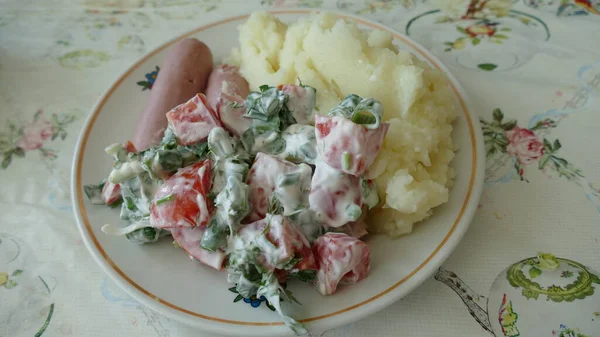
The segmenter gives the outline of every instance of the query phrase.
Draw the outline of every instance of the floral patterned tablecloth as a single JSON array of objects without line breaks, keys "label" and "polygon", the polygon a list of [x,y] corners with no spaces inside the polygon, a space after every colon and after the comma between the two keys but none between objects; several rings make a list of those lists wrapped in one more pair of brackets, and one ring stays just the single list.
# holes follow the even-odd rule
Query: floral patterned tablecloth
[{"label": "floral patterned tablecloth", "polygon": [[[74,145],[87,113],[104,90],[135,60],[170,38],[207,22],[259,9],[290,7],[322,8],[355,13],[382,22],[414,38],[435,53],[462,82],[476,106],[482,122],[487,156],[486,186],[478,212],[463,242],[435,275],[407,297],[383,311],[350,325],[324,332],[322,336],[487,336],[493,334],[481,313],[494,280],[507,266],[545,251],[600,271],[600,103],[599,99],[600,78],[600,2],[596,0],[386,0],[258,0],[240,1],[212,0],[52,0],[42,1],[4,0],[0,2],[0,242],[0,336],[132,336],[188,337],[206,335],[150,311],[124,293],[101,271],[83,245],[76,228],[69,193],[69,175]],[[588,318],[597,322],[597,331],[581,331],[560,321],[549,327],[547,336],[600,336],[600,312],[590,312]],[[552,255],[541,255],[531,260],[528,277],[535,278],[556,260]],[[506,336],[519,336],[515,324],[517,317],[511,309],[504,312],[502,333]],[[138,83],[140,91],[150,88],[157,73],[150,73]],[[260,306],[260,302],[244,300],[239,305]],[[560,277],[574,276],[567,270]]]}]

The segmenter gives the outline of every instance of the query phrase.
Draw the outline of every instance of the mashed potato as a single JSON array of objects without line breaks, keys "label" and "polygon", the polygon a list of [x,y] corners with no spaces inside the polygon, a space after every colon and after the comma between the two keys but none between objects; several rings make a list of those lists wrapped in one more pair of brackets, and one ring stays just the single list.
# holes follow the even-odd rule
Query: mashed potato
[{"label": "mashed potato", "polygon": [[407,52],[398,50],[392,43],[394,37],[388,32],[376,30],[366,33],[353,24],[338,19],[330,13],[314,14],[288,26],[266,12],[256,12],[240,28],[239,49],[234,49],[226,62],[240,66],[242,73],[255,91],[262,84],[276,85],[301,81],[317,89],[317,112],[324,115],[347,95],[353,93],[363,97],[374,97],[382,102],[384,109],[384,120],[391,124],[380,153],[367,174],[367,178],[375,180],[382,201],[378,207],[370,211],[369,231],[396,236],[411,233],[414,224],[430,216],[433,208],[447,201],[454,173],[449,164],[454,156],[451,134],[456,111],[456,105],[445,76]]}]

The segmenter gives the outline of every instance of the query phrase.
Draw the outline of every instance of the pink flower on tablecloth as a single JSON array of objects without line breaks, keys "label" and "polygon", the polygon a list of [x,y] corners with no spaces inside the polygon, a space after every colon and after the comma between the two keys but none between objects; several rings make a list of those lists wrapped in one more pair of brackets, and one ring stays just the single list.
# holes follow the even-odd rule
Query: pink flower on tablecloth
[{"label": "pink flower on tablecloth", "polygon": [[512,129],[504,132],[509,143],[506,149],[508,156],[516,157],[521,164],[528,165],[537,160],[544,154],[545,148],[543,144],[536,136],[533,131],[516,126]]},{"label": "pink flower on tablecloth", "polygon": [[32,122],[25,125],[23,129],[23,137],[17,142],[17,146],[25,151],[29,151],[38,149],[43,146],[45,142],[49,140],[54,134],[54,126],[51,122],[47,120],[42,116]]}]

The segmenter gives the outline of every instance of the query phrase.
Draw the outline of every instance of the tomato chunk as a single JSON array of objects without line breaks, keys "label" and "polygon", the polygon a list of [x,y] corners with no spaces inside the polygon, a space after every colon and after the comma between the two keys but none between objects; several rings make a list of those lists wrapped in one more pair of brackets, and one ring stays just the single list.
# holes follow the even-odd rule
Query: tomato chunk
[{"label": "tomato chunk", "polygon": [[313,244],[313,251],[319,267],[317,274],[316,286],[321,294],[326,295],[333,294],[336,290],[339,284],[350,284],[355,283],[363,279],[368,275],[370,268],[370,252],[368,246],[363,242],[358,239],[348,235],[340,233],[328,233],[318,238]]},{"label": "tomato chunk", "polygon": [[322,159],[330,166],[334,168],[355,176],[361,176],[374,161],[380,149],[390,124],[383,123],[376,129],[372,130],[355,123],[350,120],[340,116],[328,117],[316,116],[315,119],[317,150]]},{"label": "tomato chunk", "polygon": [[200,247],[200,243],[206,228],[198,227],[189,228],[183,227],[171,229],[171,233],[174,239],[181,248],[185,250],[188,254],[198,261],[217,270],[222,270],[225,262],[226,256],[225,252],[221,251],[211,252]]},{"label": "tomato chunk", "polygon": [[102,193],[102,197],[106,205],[111,205],[116,202],[120,200],[122,198],[120,186],[119,184],[114,184],[109,181],[106,181],[105,185],[103,186]]},{"label": "tomato chunk", "polygon": [[[262,153],[258,153],[252,166],[249,171],[246,183],[249,185],[249,201],[252,207],[252,211],[248,217],[246,222],[256,221],[265,217],[278,187],[278,182],[279,178],[287,174],[297,172],[300,176],[299,182],[291,185],[296,188],[300,188],[306,183],[306,190],[310,182],[310,168],[304,164],[297,165],[293,163],[275,156]],[[308,200],[304,201],[307,195],[303,194],[290,192],[286,194],[285,198],[280,198],[284,208],[288,205],[308,204]],[[305,177],[307,177],[307,182],[303,181]]]},{"label": "tomato chunk", "polygon": [[329,227],[339,227],[344,225],[349,222],[358,220],[362,214],[363,198],[362,188],[358,177],[334,169],[325,163],[319,162],[316,166],[315,172],[312,178],[311,189],[309,196],[310,209],[314,211],[317,220],[321,223]]},{"label": "tomato chunk", "polygon": [[[286,271],[303,270],[317,270],[317,265],[313,253],[307,240],[295,223],[280,215],[269,215],[265,218],[247,225],[240,229],[239,234],[240,238],[246,242],[251,241],[258,245],[261,251],[258,261],[264,269],[277,271],[280,280],[284,278]],[[291,261],[296,258],[299,261],[292,265],[283,266]]]},{"label": "tomato chunk", "polygon": [[206,197],[211,188],[212,183],[211,170],[211,162],[207,160],[180,169],[160,186],[153,199],[150,210],[150,222],[153,227],[162,228],[193,227],[199,226],[205,227],[209,222],[213,207],[212,202]]},{"label": "tomato chunk", "polygon": [[212,129],[218,126],[223,126],[218,118],[214,110],[210,107],[204,94],[198,94],[186,102],[177,106],[166,114],[167,119],[180,145],[192,145],[205,140]]},{"label": "tomato chunk", "polygon": [[128,140],[125,145],[125,148],[127,152],[132,153],[138,152],[135,146],[132,142]]}]

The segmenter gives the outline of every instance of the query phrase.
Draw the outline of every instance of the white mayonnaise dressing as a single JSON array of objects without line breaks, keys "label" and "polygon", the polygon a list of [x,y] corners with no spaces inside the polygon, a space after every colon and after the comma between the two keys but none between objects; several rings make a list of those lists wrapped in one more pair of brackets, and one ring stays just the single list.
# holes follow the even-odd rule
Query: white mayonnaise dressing
[{"label": "white mayonnaise dressing", "polygon": [[[199,209],[199,213],[198,218],[196,222],[196,224],[208,223],[210,219],[210,215],[208,209],[205,196],[200,193],[198,193],[196,199]],[[206,173],[206,164],[199,169],[198,170],[198,175],[201,179]]]},{"label": "white mayonnaise dressing", "polygon": [[309,125],[293,124],[282,132],[282,137],[286,142],[285,150],[276,156],[298,163],[302,162],[310,164],[314,164],[317,155],[315,131],[314,127]]},{"label": "white mayonnaise dressing", "polygon": [[304,124],[306,125],[313,123],[314,109],[316,102],[316,90],[311,87],[304,87],[296,85],[283,85],[282,91],[289,97],[286,104],[292,115],[298,124]]},{"label": "white mayonnaise dressing", "polygon": [[122,236],[130,233],[134,231],[142,228],[149,227],[149,221],[140,221],[129,225],[125,227],[117,227],[111,224],[106,224],[101,227],[101,231],[107,234],[117,236]]},{"label": "white mayonnaise dressing", "polygon": [[235,154],[235,149],[236,145],[235,141],[224,129],[220,127],[216,127],[209,133],[208,138],[208,144],[211,151],[216,160],[222,160],[231,156]]},{"label": "white mayonnaise dressing", "polygon": [[176,134],[180,144],[192,144],[197,142],[206,138],[206,137],[214,127],[214,123],[208,123],[204,121],[195,122],[187,121],[183,121],[176,125],[177,126],[172,126]]},{"label": "white mayonnaise dressing", "polygon": [[223,189],[219,193],[215,199],[215,204],[217,208],[216,216],[224,223],[228,225],[232,233],[234,229],[239,223],[249,212],[248,195],[248,185],[243,181],[245,173],[248,169],[246,164],[235,163],[230,160],[225,161],[224,175],[226,178],[226,184]]},{"label": "white mayonnaise dressing", "polygon": [[[256,158],[248,178],[248,183],[250,186],[250,202],[253,208],[252,215],[252,219],[258,219],[268,212],[268,208],[272,200],[272,196],[275,196],[282,206],[291,214],[296,210],[299,205],[307,205],[306,200],[306,193],[310,188],[308,181],[311,169],[308,165],[304,164],[297,165],[269,154],[259,153]],[[294,182],[289,186],[280,186],[283,188],[278,192],[275,191],[279,188],[280,179],[286,175],[287,182]],[[264,193],[258,193],[259,189],[264,189]],[[267,198],[259,200],[259,198]]]},{"label": "white mayonnaise dressing", "polygon": [[119,168],[114,168],[109,175],[108,180],[112,183],[117,184],[134,177],[144,171],[140,162],[136,160],[136,161],[123,162]]},{"label": "white mayonnaise dressing", "polygon": [[311,167],[303,163],[298,165],[297,169],[289,172],[284,175],[279,175],[274,193],[284,210],[282,215],[287,216],[309,207],[308,198],[308,192],[310,191],[312,171]]},{"label": "white mayonnaise dressing", "polygon": [[277,132],[265,132],[265,133],[255,136],[254,141],[254,143],[251,149],[252,153],[256,153],[261,152],[264,147],[269,144],[273,142],[279,137],[279,133]]},{"label": "white mayonnaise dressing", "polygon": [[215,194],[219,194],[224,189],[227,184],[226,165],[233,165],[230,169],[237,167],[236,170],[244,176],[245,170],[236,166],[234,166],[239,164],[232,163],[228,164],[226,159],[242,155],[243,147],[238,144],[239,141],[232,137],[221,127],[217,127],[211,131],[208,137],[208,144],[213,158],[212,162],[213,166],[213,185],[211,191]]},{"label": "white mayonnaise dressing", "polygon": [[221,95],[217,106],[219,115],[222,122],[225,127],[237,136],[240,137],[251,127],[252,123],[251,119],[244,116],[246,110],[244,106],[244,100],[237,96]]},{"label": "white mayonnaise dressing", "polygon": [[285,226],[291,226],[287,219],[280,215],[267,214],[265,218],[242,228],[237,235],[228,237],[228,253],[245,251],[252,247],[258,247],[266,259],[268,263],[276,268],[283,268],[288,261],[293,257],[293,253],[288,245],[282,244],[278,248],[267,239],[266,233],[269,232],[271,237],[278,238],[283,238]]},{"label": "white mayonnaise dressing", "polygon": [[309,197],[310,208],[315,212],[315,216],[318,221],[330,227],[338,227],[342,226],[348,222],[357,220],[361,213],[351,214],[350,210],[357,207],[359,211],[362,204],[362,188],[360,184],[359,178],[345,173],[332,168],[323,162],[317,162],[315,172],[312,179],[311,190]]},{"label": "white mayonnaise dressing", "polygon": [[[343,234],[333,233],[329,233],[318,239],[315,245],[329,247],[329,249],[322,249],[316,248],[316,250],[331,250],[333,256],[320,257],[320,267],[317,273],[317,280],[316,285],[319,291],[324,295],[332,294],[336,289],[342,278],[360,264],[363,257],[364,246],[356,245],[356,239],[350,238]],[[332,237],[336,237],[335,241],[332,240]]]}]

